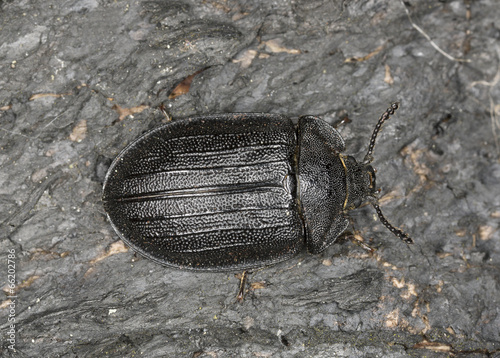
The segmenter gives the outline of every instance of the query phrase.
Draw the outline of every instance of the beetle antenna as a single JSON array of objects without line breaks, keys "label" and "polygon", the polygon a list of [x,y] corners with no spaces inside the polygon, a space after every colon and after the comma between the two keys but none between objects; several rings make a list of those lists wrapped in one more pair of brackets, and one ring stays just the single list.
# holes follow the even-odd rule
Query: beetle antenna
[{"label": "beetle antenna", "polygon": [[381,116],[378,121],[377,125],[376,125],[371,137],[370,142],[367,153],[364,159],[364,163],[367,164],[371,163],[373,160],[372,154],[375,144],[376,139],[381,128],[384,122],[390,118],[390,116],[394,114],[395,112],[399,107],[399,102],[395,102],[391,104],[391,107],[386,110]]},{"label": "beetle antenna", "polygon": [[372,205],[376,211],[379,218],[383,224],[387,228],[396,236],[408,244],[413,244],[413,239],[406,233],[390,224],[383,214],[378,204],[371,202]]}]

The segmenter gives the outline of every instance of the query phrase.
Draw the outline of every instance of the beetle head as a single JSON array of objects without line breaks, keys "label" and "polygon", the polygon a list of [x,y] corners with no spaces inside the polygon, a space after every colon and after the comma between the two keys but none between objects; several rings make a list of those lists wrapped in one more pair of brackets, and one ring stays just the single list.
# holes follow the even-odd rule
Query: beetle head
[{"label": "beetle head", "polygon": [[375,171],[369,163],[364,162],[358,163],[354,157],[350,156],[341,156],[342,163],[343,163],[346,175],[346,181],[347,187],[346,196],[344,204],[344,210],[347,211],[352,210],[360,206],[367,201],[374,207],[381,222],[396,236],[407,243],[412,243],[413,241],[406,233],[390,224],[383,214],[378,204],[377,196],[378,190],[376,186],[376,180]]},{"label": "beetle head", "polygon": [[359,206],[365,201],[369,200],[370,204],[374,207],[381,222],[385,226],[396,236],[408,244],[413,243],[413,241],[408,234],[390,224],[383,214],[378,204],[376,183],[375,178],[375,171],[370,164],[373,160],[372,154],[377,136],[383,125],[395,112],[399,108],[399,103],[392,103],[390,107],[385,111],[379,119],[372,134],[367,152],[362,163],[357,163],[355,158],[347,157],[348,160],[344,161],[344,167],[346,168],[347,186],[347,195],[344,206],[344,210],[350,210]]}]

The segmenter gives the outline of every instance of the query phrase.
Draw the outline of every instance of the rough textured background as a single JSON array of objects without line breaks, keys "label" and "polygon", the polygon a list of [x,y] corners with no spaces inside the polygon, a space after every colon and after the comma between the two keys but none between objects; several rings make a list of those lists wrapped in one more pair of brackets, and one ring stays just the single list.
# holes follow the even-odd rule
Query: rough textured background
[{"label": "rough textured background", "polygon": [[[16,354],[8,348],[8,315],[11,301],[5,296],[0,305],[2,356],[37,357],[387,357],[500,356],[500,197],[499,131],[500,93],[500,8],[497,1],[408,1],[407,6],[412,20],[444,51],[456,59],[444,57],[412,24],[402,2],[309,0],[258,1],[230,0],[138,1],[84,0],[0,1],[0,221],[1,283],[7,296],[7,251],[16,250]],[[255,285],[242,304],[235,302],[239,281],[233,274],[185,272],[162,267],[127,251],[106,220],[101,201],[101,182],[110,161],[128,142],[165,120],[156,107],[163,101],[173,116],[238,111],[322,115],[331,124],[348,115],[352,122],[340,127],[350,153],[362,158],[376,119],[394,99],[401,101],[401,110],[385,126],[374,152],[384,211],[389,219],[409,232],[417,243],[409,248],[391,235],[376,219],[370,206],[352,213],[354,227],[365,240],[378,249],[372,256],[348,240],[317,256],[304,253],[287,262],[255,272],[248,280]],[[199,70],[188,92],[170,101],[167,96],[178,83]]]}]

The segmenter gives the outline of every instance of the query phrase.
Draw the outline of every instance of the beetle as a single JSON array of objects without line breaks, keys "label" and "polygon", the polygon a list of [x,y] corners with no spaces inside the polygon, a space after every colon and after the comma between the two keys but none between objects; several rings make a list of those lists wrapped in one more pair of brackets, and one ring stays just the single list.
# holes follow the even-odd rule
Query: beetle
[{"label": "beetle", "polygon": [[103,186],[103,203],[110,222],[121,239],[137,252],[154,261],[171,267],[204,271],[232,271],[261,267],[287,260],[305,248],[312,254],[320,253],[333,243],[346,229],[349,223],[347,213],[368,201],[373,205],[382,223],[394,234],[407,243],[412,243],[412,239],[385,219],[378,204],[375,171],[370,164],[376,138],[383,124],[398,108],[398,103],[393,103],[381,116],[372,134],[367,153],[362,162],[345,153],[345,143],[337,130],[317,116],[301,116],[296,124],[289,118],[280,114],[251,113],[212,114],[175,120],[146,133],[123,149],[109,167]]}]

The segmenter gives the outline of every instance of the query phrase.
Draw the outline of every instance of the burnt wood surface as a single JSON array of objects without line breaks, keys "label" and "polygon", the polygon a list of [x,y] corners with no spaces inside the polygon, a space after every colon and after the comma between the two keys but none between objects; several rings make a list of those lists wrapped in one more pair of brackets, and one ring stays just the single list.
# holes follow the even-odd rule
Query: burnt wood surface
[{"label": "burnt wood surface", "polygon": [[[500,45],[500,8],[495,1],[346,1],[317,0],[249,1],[240,0],[184,1],[17,1],[3,0],[0,5],[0,279],[5,294],[0,303],[1,357],[16,357],[444,357],[448,356],[493,357],[500,355],[500,165],[499,161]],[[166,121],[158,106],[162,103],[174,118],[213,113],[264,112],[296,117],[307,114],[322,116],[328,123],[337,123],[349,153],[362,160],[377,118],[393,101],[400,101],[400,110],[384,125],[373,154],[383,211],[391,222],[408,232],[416,242],[410,248],[385,229],[369,205],[353,212],[350,231],[377,250],[372,253],[346,239],[315,256],[304,252],[288,261],[249,274],[244,302],[236,302],[239,280],[231,273],[199,273],[167,268],[134,254],[116,235],[103,210],[102,181],[112,159],[139,135]],[[9,346],[9,315],[15,313],[15,353]],[[15,280],[9,289],[8,250],[15,256]]]}]

